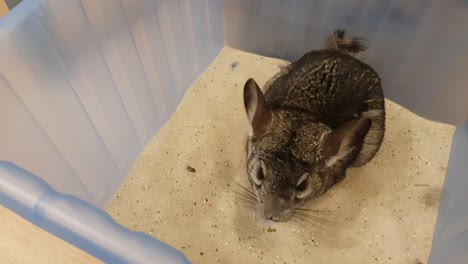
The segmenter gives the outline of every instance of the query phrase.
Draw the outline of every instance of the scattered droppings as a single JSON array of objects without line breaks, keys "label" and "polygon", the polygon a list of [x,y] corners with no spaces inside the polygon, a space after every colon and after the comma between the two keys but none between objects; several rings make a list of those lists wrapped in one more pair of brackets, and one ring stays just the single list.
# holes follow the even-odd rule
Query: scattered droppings
[{"label": "scattered droppings", "polygon": [[198,171],[194,168],[188,165],[187,164],[186,170],[187,168],[187,172],[188,171],[192,173],[196,173],[194,172]]},{"label": "scattered droppings", "polygon": [[277,231],[276,228],[273,228],[269,227],[266,229],[268,230],[266,231],[271,233],[272,232],[276,232]]},{"label": "scattered droppings", "polygon": [[234,70],[238,67],[239,63],[239,62],[236,61],[236,62],[231,63],[231,69]]}]

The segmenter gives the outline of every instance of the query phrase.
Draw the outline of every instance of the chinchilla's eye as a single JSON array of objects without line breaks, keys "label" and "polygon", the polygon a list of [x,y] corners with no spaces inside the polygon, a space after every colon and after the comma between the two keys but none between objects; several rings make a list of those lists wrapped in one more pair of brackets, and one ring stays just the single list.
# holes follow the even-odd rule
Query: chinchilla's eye
[{"label": "chinchilla's eye", "polygon": [[296,188],[297,191],[303,191],[307,188],[308,182],[307,180],[303,180]]},{"label": "chinchilla's eye", "polygon": [[264,162],[259,162],[255,171],[253,171],[253,175],[251,175],[251,178],[257,187],[260,187],[263,183],[265,179],[265,167],[263,163]]},{"label": "chinchilla's eye", "polygon": [[296,185],[296,198],[298,199],[302,199],[306,197],[311,193],[311,189],[309,185],[310,184],[309,179],[309,173],[304,173],[299,180]]},{"label": "chinchilla's eye", "polygon": [[263,170],[262,166],[260,166],[257,172],[257,176],[256,174],[258,180],[261,181],[263,181],[265,179]]}]

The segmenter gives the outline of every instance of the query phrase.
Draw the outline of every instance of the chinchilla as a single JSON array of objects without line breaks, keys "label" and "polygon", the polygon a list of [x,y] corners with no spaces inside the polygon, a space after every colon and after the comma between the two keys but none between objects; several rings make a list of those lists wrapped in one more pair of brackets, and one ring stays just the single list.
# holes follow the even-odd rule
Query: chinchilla
[{"label": "chinchilla", "polygon": [[281,71],[265,84],[263,92],[252,78],[247,80],[244,87],[244,103],[250,125],[250,131],[246,145],[247,172],[251,187],[266,219],[277,221],[288,221],[305,202],[321,195],[345,177],[347,168],[362,166],[372,159],[378,151],[383,140],[385,128],[385,119],[384,96],[379,75],[368,65],[358,60],[355,56],[367,49],[361,38],[348,36],[344,30],[336,30],[328,38],[325,45],[322,49],[310,51],[289,65],[282,67]]}]

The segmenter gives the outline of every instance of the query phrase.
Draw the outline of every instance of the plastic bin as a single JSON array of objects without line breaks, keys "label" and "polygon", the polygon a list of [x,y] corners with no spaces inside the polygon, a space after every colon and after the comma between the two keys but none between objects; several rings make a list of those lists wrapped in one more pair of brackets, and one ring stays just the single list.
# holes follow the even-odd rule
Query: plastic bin
[{"label": "plastic bin", "polygon": [[188,262],[181,253],[147,235],[130,231],[118,225],[97,207],[104,205],[125,177],[134,161],[148,141],[173,113],[185,91],[213,60],[224,45],[264,55],[291,60],[311,49],[319,47],[331,30],[341,27],[366,38],[371,48],[364,60],[376,68],[383,78],[386,97],[429,119],[459,125],[453,143],[434,238],[430,263],[466,263],[468,248],[468,110],[468,36],[464,33],[468,24],[468,2],[464,0],[439,1],[435,0],[417,1],[389,0],[372,1],[246,0],[99,0],[25,0],[0,21],[0,159],[9,162],[0,162],[0,203],[42,228],[62,238],[109,263],[183,263]]}]

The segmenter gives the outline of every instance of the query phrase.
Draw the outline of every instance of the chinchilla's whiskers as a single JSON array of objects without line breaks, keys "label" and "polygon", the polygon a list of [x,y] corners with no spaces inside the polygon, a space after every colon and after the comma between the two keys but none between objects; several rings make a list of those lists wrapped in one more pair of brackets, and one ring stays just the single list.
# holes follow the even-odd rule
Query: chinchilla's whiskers
[{"label": "chinchilla's whiskers", "polygon": [[246,187],[242,185],[236,181],[234,181],[238,187],[240,187],[242,191],[254,198],[257,199],[257,197],[254,192],[249,189]]},{"label": "chinchilla's whiskers", "polygon": [[251,196],[246,194],[242,192],[236,191],[238,190],[233,190],[233,191],[237,196],[238,194],[238,197],[244,201],[248,202],[252,202],[250,203],[254,204],[258,201],[256,199]]},{"label": "chinchilla's whiskers", "polygon": [[258,199],[255,193],[248,188],[239,183],[238,181],[231,177],[229,177],[234,184],[234,185],[227,184],[227,190],[230,191],[231,191],[242,197],[247,197],[255,201],[258,201]]},{"label": "chinchilla's whiskers", "polygon": [[235,183],[229,190],[236,194],[238,197],[238,204],[245,207],[249,209],[255,209],[257,205],[258,199],[254,192],[253,192],[235,180],[233,179],[231,180]]},{"label": "chinchilla's whiskers", "polygon": [[307,213],[322,214],[322,215],[333,216],[333,215],[330,210],[311,209],[309,208],[295,208],[296,211]]},{"label": "chinchilla's whiskers", "polygon": [[254,209],[256,208],[256,204],[252,204],[252,203],[240,200],[241,201],[236,202],[240,205],[246,208],[250,209]]},{"label": "chinchilla's whiskers", "polygon": [[296,216],[311,220],[322,224],[331,225],[336,225],[339,224],[335,221],[319,216],[308,213],[297,211],[295,211],[294,214]]},{"label": "chinchilla's whiskers", "polygon": [[251,191],[247,188],[242,185],[236,181],[234,181],[236,184],[237,190],[234,190],[237,194],[250,202],[251,204],[256,205],[258,200],[257,196]]},{"label": "chinchilla's whiskers", "polygon": [[[298,215],[294,214],[293,218],[297,223],[302,224],[302,222],[305,222],[311,224],[316,227],[317,227],[322,230],[326,231],[326,228],[322,226],[321,227],[321,223],[316,221],[316,220],[305,217]],[[299,220],[301,221],[298,221]]]}]

